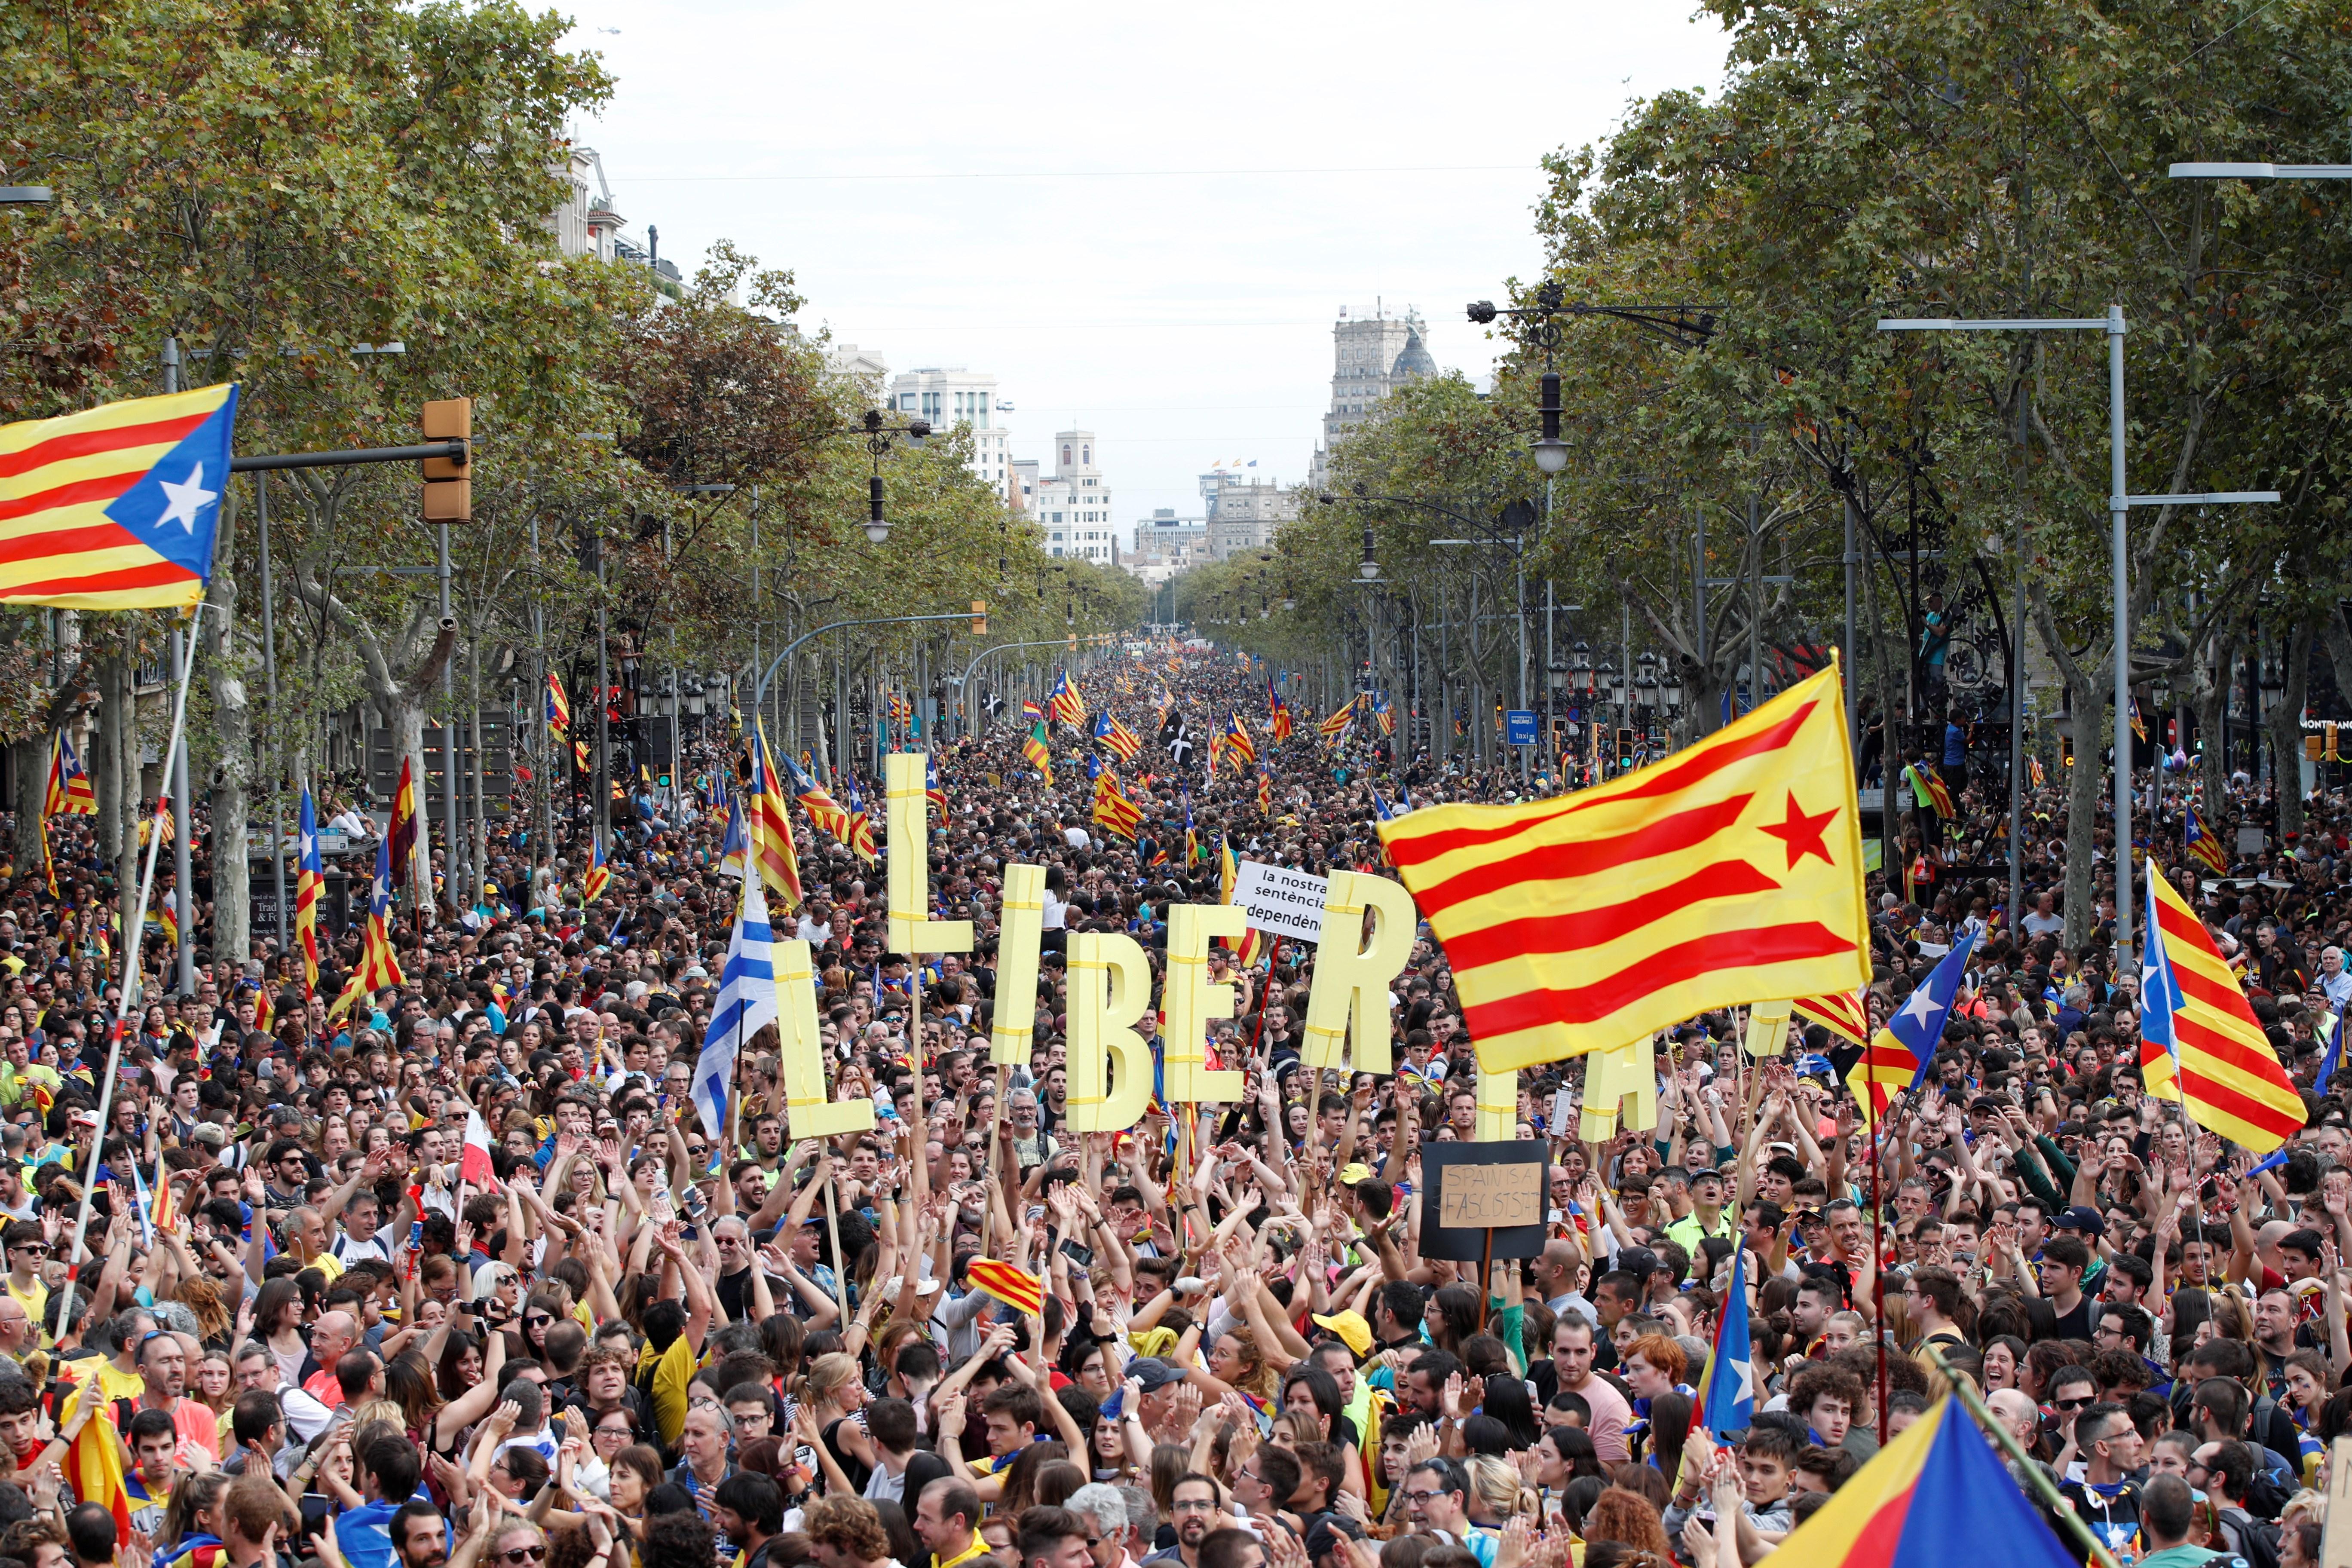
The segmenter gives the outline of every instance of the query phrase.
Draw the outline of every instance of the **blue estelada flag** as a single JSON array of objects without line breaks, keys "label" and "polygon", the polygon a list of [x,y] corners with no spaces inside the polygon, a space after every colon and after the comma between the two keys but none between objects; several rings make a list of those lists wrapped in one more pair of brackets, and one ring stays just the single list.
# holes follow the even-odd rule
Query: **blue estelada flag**
[{"label": "blue estelada flag", "polygon": [[186,392],[113,402],[56,418],[0,426],[0,602],[108,610],[186,606],[202,600],[213,562],[221,500],[227,489],[238,389],[225,384]]},{"label": "blue estelada flag", "polygon": [[743,1044],[780,1016],[772,954],[772,935],[760,879],[748,877],[722,969],[721,986],[695,1071],[691,1095],[711,1140],[722,1138],[736,1061]]},{"label": "blue estelada flag", "polygon": [[1716,1335],[1706,1371],[1699,1381],[1691,1426],[1703,1428],[1719,1444],[1727,1444],[1753,1425],[1756,1390],[1745,1273],[1746,1248],[1736,1247],[1731,1277],[1719,1311]]},{"label": "blue estelada flag", "polygon": [[721,849],[721,858],[718,871],[720,876],[740,879],[743,878],[746,857],[749,851],[749,833],[742,808],[741,798],[739,795],[730,798],[728,822]]},{"label": "blue estelada flag", "polygon": [[1866,1125],[1874,1125],[1896,1093],[1917,1085],[1941,1043],[1944,1026],[1960,989],[1977,933],[1969,931],[1873,1037],[1869,1046],[1852,1052],[1833,1052],[1833,1059],[1840,1061]]},{"label": "blue estelada flag", "polygon": [[2346,1022],[2346,1014],[2339,1014],[2331,1031],[2315,1081],[2315,1088],[2323,1094],[2326,1092],[2331,1080],[2341,1065]]},{"label": "blue estelada flag", "polygon": [[[2179,1047],[2174,1019],[2186,1000],[2163,942],[2159,940],[2145,942],[2141,980],[2141,1009],[2142,1071],[2145,1076],[2150,1051],[2160,1049],[2172,1064],[2171,1082],[2178,1083]],[[2146,889],[2145,918],[2148,921],[2143,931],[2152,932],[2157,930],[2157,904],[2152,885],[2143,884]],[[2324,1093],[2326,1079],[2325,1072],[2317,1081]],[[2178,1099],[2177,1089],[2168,1098]]]}]

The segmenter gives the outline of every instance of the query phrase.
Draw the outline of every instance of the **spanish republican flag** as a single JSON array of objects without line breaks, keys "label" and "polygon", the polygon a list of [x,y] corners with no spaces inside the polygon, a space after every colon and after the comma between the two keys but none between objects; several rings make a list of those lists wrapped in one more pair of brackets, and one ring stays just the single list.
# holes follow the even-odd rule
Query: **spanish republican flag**
[{"label": "spanish republican flag", "polygon": [[2147,861],[2148,935],[2143,969],[2142,1076],[2147,1095],[2181,1101],[2190,1120],[2260,1155],[2275,1150],[2306,1121],[2304,1104],[2252,1013],[2236,975],[2221,957],[2201,921],[2157,868],[2153,857]]},{"label": "spanish republican flag", "polygon": [[1870,980],[1854,769],[1834,665],[1683,752],[1589,790],[1516,806],[1441,805],[1378,825],[1381,840],[1449,957],[1482,1068],[1496,1073],[1622,1047],[1703,1012],[1737,1004],[1855,990]]},{"label": "spanish republican flag", "polygon": [[2079,1568],[2079,1556],[2062,1545],[1964,1409],[1948,1394],[1871,1459],[1782,1543],[1805,1568],[1935,1568],[1959,1559],[2001,1564],[2001,1568]]}]

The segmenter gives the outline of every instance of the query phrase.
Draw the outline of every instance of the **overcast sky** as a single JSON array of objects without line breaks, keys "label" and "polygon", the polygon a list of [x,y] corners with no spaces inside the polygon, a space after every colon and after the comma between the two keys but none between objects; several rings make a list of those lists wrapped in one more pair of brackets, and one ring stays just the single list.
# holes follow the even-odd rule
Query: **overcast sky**
[{"label": "overcast sky", "polygon": [[1300,0],[1136,8],[1050,3],[874,6],[687,0],[576,0],[574,45],[597,48],[620,80],[610,111],[578,130],[601,153],[631,240],[658,226],[661,253],[686,268],[722,237],[794,273],[808,300],[802,325],[882,353],[893,370],[954,364],[996,374],[1016,458],[1045,458],[1051,434],[1074,423],[1095,431],[1120,530],[1160,506],[1199,515],[1198,476],[1222,458],[1287,483],[1304,479],[1328,398],[1336,315],[1419,310],[1439,363],[1483,376],[1493,351],[1461,309],[1539,268],[1530,210],[1541,193],[1540,156],[1605,135],[1633,98],[1718,80],[1725,35],[1678,0],[1429,6]]}]

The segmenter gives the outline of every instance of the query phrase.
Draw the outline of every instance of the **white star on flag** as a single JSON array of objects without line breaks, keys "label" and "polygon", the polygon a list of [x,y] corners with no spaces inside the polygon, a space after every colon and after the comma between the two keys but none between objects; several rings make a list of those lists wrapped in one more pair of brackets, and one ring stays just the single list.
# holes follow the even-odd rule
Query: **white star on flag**
[{"label": "white star on flag", "polygon": [[204,464],[198,460],[187,480],[179,484],[162,480],[161,486],[168,503],[157,521],[158,529],[165,523],[178,522],[189,535],[193,536],[199,510],[217,499],[218,492],[207,491],[203,488]]},{"label": "white star on flag", "polygon": [[1737,1396],[1729,1403],[1736,1408],[1738,1405],[1752,1401],[1755,1394],[1755,1384],[1751,1361],[1744,1359],[1730,1363],[1730,1369],[1739,1379]]},{"label": "white star on flag", "polygon": [[1915,1020],[1925,1026],[1929,1025],[1943,1009],[1935,1004],[1928,994],[1928,987],[1923,984],[1913,991],[1899,1016]]}]

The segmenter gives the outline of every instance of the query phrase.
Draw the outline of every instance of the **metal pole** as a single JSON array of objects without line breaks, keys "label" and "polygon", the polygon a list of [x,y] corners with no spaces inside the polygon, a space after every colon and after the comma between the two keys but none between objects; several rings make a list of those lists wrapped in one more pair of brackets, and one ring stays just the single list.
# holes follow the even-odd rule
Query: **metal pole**
[{"label": "metal pole", "polygon": [[[533,722],[530,726],[533,738],[531,750],[541,760],[538,794],[541,806],[541,849],[552,856],[552,799],[555,779],[559,771],[568,771],[569,757],[552,757],[544,723]],[[545,706],[548,675],[543,621],[543,606],[536,592],[531,600],[531,625],[537,683],[530,706]],[[539,517],[535,510],[530,521],[530,551],[535,574],[539,560]]]},{"label": "metal pole", "polygon": [[[1527,691],[1528,635],[1524,563],[1524,536],[1521,536],[1515,552],[1517,600],[1517,614],[1518,634],[1517,706],[1523,712],[1528,706]],[[1531,787],[1533,747],[1521,747],[1520,753],[1523,788]]]},{"label": "metal pole", "polygon": [[590,820],[592,841],[601,841],[604,828],[610,822],[610,742],[608,697],[609,682],[607,612],[604,602],[604,552],[601,528],[593,539],[597,590],[597,685],[594,698],[596,717],[596,765]]},{"label": "metal pole", "polygon": [[[2124,395],[2126,318],[2121,305],[2110,305],[2107,314],[2110,408],[2109,419],[2111,492],[2109,501],[2114,656],[2114,776],[2116,973],[2132,963],[2131,779],[2129,574],[2126,551],[2128,509]],[[2087,766],[2091,759],[2084,757],[2078,763]]]},{"label": "metal pole", "polygon": [[1760,534],[1756,497],[1751,493],[1748,503],[1748,524],[1749,552],[1753,558],[1753,574],[1751,583],[1750,631],[1748,657],[1748,707],[1751,711],[1763,701],[1763,679],[1760,663],[1760,621],[1762,610],[1763,572]]},{"label": "metal pole", "polygon": [[[255,474],[261,592],[261,615],[265,648],[265,689],[268,710],[263,725],[265,739],[273,734],[278,704],[274,635],[274,608],[266,474]],[[290,928],[283,850],[284,831],[280,759],[272,744],[264,748],[270,760],[269,786],[271,833],[270,861],[278,925],[278,945],[281,953],[289,950]]]},{"label": "metal pole", "polygon": [[[454,653],[442,666],[441,681],[444,702],[443,727],[443,832],[445,853],[445,887],[454,901],[459,887],[460,852],[457,804],[458,742],[453,672]],[[452,616],[448,524],[443,523],[436,530],[436,560],[440,615],[445,623]]]},{"label": "metal pole", "polygon": [[[177,968],[179,994],[185,997],[195,994],[193,942],[195,923],[190,844],[192,819],[187,750],[184,743],[173,752],[170,779],[175,827],[173,855],[178,927]],[[192,678],[194,638],[181,630],[171,633],[170,647],[173,674],[184,689]],[[226,955],[231,963],[240,962],[243,955]],[[235,868],[235,874],[243,874],[244,868]],[[126,935],[135,942],[136,932]]]},{"label": "metal pole", "polygon": [[1850,489],[1844,498],[1843,586],[1844,590],[1843,645],[1842,652],[1846,716],[1850,742],[1859,748],[1856,637],[1856,508]]},{"label": "metal pole", "polygon": [[[176,967],[180,994],[194,994],[193,954],[194,915],[189,841],[191,819],[184,748],[175,752],[165,783],[171,794],[173,824],[176,918],[179,931]],[[182,631],[173,630],[169,643],[172,675],[181,685],[183,704],[192,664],[192,644]],[[181,354],[175,334],[165,339],[162,354],[165,394],[179,391]],[[136,737],[135,673],[132,678],[127,733]],[[139,940],[136,927],[125,930],[125,947],[135,951]],[[137,767],[135,738],[128,749],[132,767]],[[135,654],[131,661],[135,671]]]},{"label": "metal pole", "polygon": [[2016,584],[2011,640],[2010,704],[2011,709],[2008,917],[2012,936],[2022,930],[2021,849],[2022,799],[2024,788],[2024,731],[2022,710],[2026,681],[2024,654],[2027,611],[2025,521],[2021,488],[2028,426],[2028,406],[2021,384],[2019,390],[2018,447],[2020,481],[2015,522]]}]

